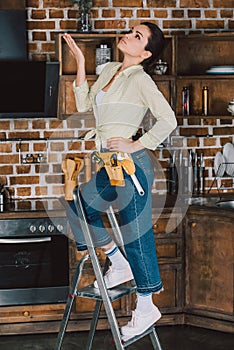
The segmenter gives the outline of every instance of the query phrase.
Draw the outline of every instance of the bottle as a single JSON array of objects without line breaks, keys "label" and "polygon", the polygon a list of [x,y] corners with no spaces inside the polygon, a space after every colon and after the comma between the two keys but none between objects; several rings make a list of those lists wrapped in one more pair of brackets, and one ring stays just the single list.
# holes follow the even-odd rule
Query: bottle
[{"label": "bottle", "polygon": [[99,70],[100,70],[99,66],[108,62],[110,62],[111,58],[111,49],[106,46],[108,45],[105,44],[101,44],[99,48],[96,48],[96,74],[100,74]]},{"label": "bottle", "polygon": [[208,115],[208,99],[209,91],[207,86],[204,86],[202,89],[202,114],[204,115]]},{"label": "bottle", "polygon": [[190,103],[189,89],[186,85],[184,88],[183,86],[182,93],[182,115],[189,115]]}]

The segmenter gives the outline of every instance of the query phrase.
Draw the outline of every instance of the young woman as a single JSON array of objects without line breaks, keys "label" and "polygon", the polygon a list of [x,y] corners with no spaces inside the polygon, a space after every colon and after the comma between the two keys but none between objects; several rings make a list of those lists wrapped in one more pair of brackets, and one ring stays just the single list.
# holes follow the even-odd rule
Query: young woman
[{"label": "young woman", "polygon": [[[77,63],[77,77],[73,84],[77,107],[80,112],[86,111],[93,107],[97,127],[86,135],[87,140],[95,135],[98,150],[123,152],[133,159],[136,170],[135,174],[144,191],[144,195],[140,195],[130,176],[124,171],[125,187],[111,186],[105,167],[96,173],[88,183],[82,185],[81,194],[89,224],[92,228],[95,246],[102,247],[111,262],[111,266],[104,278],[107,288],[111,288],[134,278],[137,286],[137,303],[130,322],[121,328],[123,341],[142,333],[161,317],[161,313],[153,303],[152,294],[163,290],[157,259],[152,223],[152,210],[151,189],[154,178],[153,166],[149,154],[149,149],[154,150],[171,132],[177,126],[174,112],[148,73],[152,69],[164,45],[164,37],[162,32],[154,23],[145,22],[136,26],[119,41],[118,48],[123,54],[123,62],[111,62],[106,64],[94,85],[89,89],[85,73],[85,59],[82,52],[70,35],[65,33],[64,37]],[[101,219],[101,213],[107,209],[113,200],[118,201],[118,209],[126,256],[126,260],[105,229]],[[79,250],[87,249],[78,224],[74,203],[70,203],[71,208],[68,212],[69,219]],[[135,141],[134,136],[139,128],[145,114],[149,108],[156,121],[153,127]]]}]

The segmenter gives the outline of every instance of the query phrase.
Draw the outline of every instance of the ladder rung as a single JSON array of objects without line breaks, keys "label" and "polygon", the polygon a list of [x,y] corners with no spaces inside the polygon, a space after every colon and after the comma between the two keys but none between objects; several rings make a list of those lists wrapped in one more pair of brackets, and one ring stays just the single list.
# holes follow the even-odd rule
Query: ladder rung
[{"label": "ladder rung", "polygon": [[149,328],[143,333],[134,337],[129,339],[128,341],[124,342],[123,341],[123,346],[126,347],[130,345],[140,339],[146,336],[147,335],[151,334],[154,330],[154,326],[152,326]]},{"label": "ladder rung", "polygon": [[[114,288],[108,290],[108,294],[110,298],[111,302],[119,299],[127,295],[134,293],[136,290],[136,286],[131,286],[121,285]],[[77,290],[76,295],[80,297],[98,300],[102,301],[102,297],[98,288],[96,288],[92,285],[88,285],[87,287],[81,288]]]}]

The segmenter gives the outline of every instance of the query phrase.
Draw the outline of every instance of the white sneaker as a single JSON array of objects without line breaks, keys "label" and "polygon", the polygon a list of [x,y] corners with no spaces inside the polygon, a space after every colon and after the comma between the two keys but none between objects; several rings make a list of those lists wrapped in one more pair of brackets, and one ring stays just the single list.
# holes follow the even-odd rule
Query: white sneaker
[{"label": "white sneaker", "polygon": [[154,305],[152,311],[149,313],[145,314],[136,310],[132,312],[132,319],[128,323],[126,326],[121,327],[122,339],[125,342],[131,338],[132,338],[143,333],[144,332],[156,322],[161,318],[161,314],[158,308]]},{"label": "white sneaker", "polygon": [[[129,281],[133,279],[134,279],[130,266],[129,264],[125,269],[114,269],[111,265],[109,268],[107,272],[105,273],[104,278],[104,279],[107,289],[109,289],[121,284]],[[94,287],[98,289],[98,285],[96,279],[94,282]]]}]

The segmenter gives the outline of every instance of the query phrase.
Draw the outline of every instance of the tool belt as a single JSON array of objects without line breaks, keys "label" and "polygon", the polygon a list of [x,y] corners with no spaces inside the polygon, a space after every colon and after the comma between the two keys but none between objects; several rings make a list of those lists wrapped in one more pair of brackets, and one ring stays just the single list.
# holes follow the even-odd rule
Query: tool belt
[{"label": "tool belt", "polygon": [[135,172],[135,167],[134,163],[132,159],[129,155],[127,156],[126,157],[124,153],[118,152],[98,152],[96,151],[92,153],[92,160],[96,162],[99,166],[99,170],[104,167],[107,173],[110,180],[110,184],[114,186],[125,186],[125,183],[123,170],[129,175],[133,175]]}]

